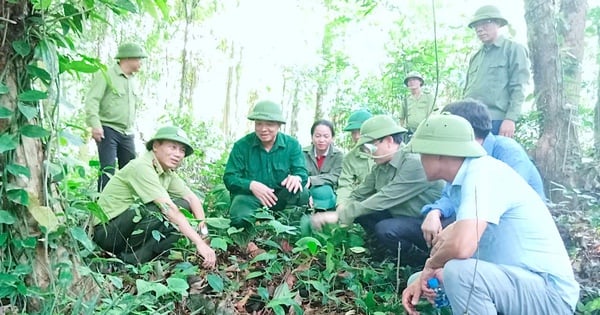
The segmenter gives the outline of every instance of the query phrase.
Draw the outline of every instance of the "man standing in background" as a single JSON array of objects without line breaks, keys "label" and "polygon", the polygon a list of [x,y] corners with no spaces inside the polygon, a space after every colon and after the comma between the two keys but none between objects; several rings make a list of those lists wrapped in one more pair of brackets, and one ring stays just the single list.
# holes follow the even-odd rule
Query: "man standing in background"
[{"label": "man standing in background", "polygon": [[408,74],[404,80],[404,82],[411,94],[404,98],[403,105],[400,115],[400,119],[401,125],[405,127],[408,131],[409,137],[417,129],[418,125],[430,115],[434,108],[434,103],[433,96],[429,93],[423,91],[424,80],[422,75],[418,72],[414,71]]},{"label": "man standing in background", "polygon": [[482,102],[487,106],[492,118],[492,134],[513,138],[515,130],[515,122],[520,118],[524,96],[524,90],[530,75],[528,53],[525,47],[500,35],[498,30],[509,22],[502,16],[498,8],[489,4],[478,9],[468,27],[474,29],[483,46],[471,58],[469,65],[464,93],[464,98],[473,98]]},{"label": "man standing in background", "polygon": [[85,100],[86,122],[92,129],[92,137],[97,143],[101,174],[98,183],[98,190],[102,191],[109,179],[108,173],[115,174],[115,162],[118,161],[118,169],[122,168],[136,156],[133,129],[138,99],[138,89],[134,74],[140,70],[142,58],[148,58],[144,48],[134,43],[125,43],[120,46],[116,58],[118,63],[108,69],[105,73],[97,73],[93,79]]}]

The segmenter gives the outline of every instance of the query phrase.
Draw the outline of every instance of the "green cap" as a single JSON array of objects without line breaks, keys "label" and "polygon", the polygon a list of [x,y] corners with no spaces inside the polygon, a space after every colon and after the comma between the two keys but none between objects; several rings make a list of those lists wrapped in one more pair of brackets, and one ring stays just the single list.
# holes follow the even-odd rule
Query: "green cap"
[{"label": "green cap", "polygon": [[178,142],[185,145],[185,155],[186,157],[193,153],[194,149],[193,149],[187,136],[185,132],[181,128],[173,126],[165,126],[157,130],[156,134],[145,144],[148,151],[152,150],[153,142],[156,140],[169,140]]},{"label": "green cap", "polygon": [[364,122],[360,130],[360,138],[358,141],[357,146],[361,146],[367,143],[380,138],[398,133],[407,132],[407,130],[394,121],[391,116],[383,115],[376,115]]},{"label": "green cap", "polygon": [[479,157],[487,154],[483,147],[475,139],[473,128],[469,122],[464,118],[459,116],[446,113],[432,115],[421,123],[413,135],[407,147],[410,152],[437,155],[461,157]]},{"label": "green cap", "polygon": [[144,48],[141,46],[137,44],[133,43],[126,43],[119,46],[117,54],[114,59],[135,58],[147,58],[147,54]]},{"label": "green cap", "polygon": [[336,202],[336,196],[331,185],[323,185],[321,186],[316,186],[311,188],[310,191],[313,201],[313,205],[315,209],[320,209],[325,210],[335,208]]},{"label": "green cap", "polygon": [[404,83],[407,87],[408,85],[408,80],[415,78],[421,81],[421,86],[425,85],[424,84],[424,80],[422,76],[419,72],[415,71],[413,71],[409,73],[408,74],[404,80]]},{"label": "green cap", "polygon": [[469,28],[472,28],[474,24],[480,21],[487,20],[496,20],[500,27],[507,25],[508,21],[503,17],[500,11],[496,6],[490,5],[486,5],[481,7],[477,10],[472,18],[470,23],[468,25]]},{"label": "green cap", "polygon": [[372,115],[368,110],[360,109],[362,110],[357,110],[351,113],[350,118],[349,116],[348,121],[346,127],[344,127],[343,131],[351,131],[360,129],[363,123],[368,119],[372,117]]},{"label": "green cap", "polygon": [[282,113],[282,109],[280,105],[274,102],[270,101],[261,101],[256,103],[253,109],[247,118],[250,120],[275,121],[284,124],[286,123]]}]

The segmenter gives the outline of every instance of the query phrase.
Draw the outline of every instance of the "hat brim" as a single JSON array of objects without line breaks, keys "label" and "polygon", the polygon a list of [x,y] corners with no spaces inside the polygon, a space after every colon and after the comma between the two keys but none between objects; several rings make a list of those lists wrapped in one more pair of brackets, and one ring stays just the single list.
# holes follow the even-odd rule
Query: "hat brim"
[{"label": "hat brim", "polygon": [[418,139],[413,137],[406,147],[406,150],[413,153],[436,155],[459,157],[480,157],[488,154],[481,145],[475,141],[472,141],[468,143],[458,143],[429,139]]},{"label": "hat brim", "polygon": [[363,145],[366,143],[382,138],[399,133],[404,133],[408,131],[404,128],[400,126],[395,126],[392,130],[385,132],[380,133],[374,132],[370,135],[368,137],[366,136],[361,135],[361,136],[357,142],[355,148]]},{"label": "hat brim", "polygon": [[343,130],[343,131],[347,131],[360,130],[361,124],[362,123],[356,122],[350,122]]},{"label": "hat brim", "polygon": [[270,121],[277,122],[282,124],[286,124],[286,121],[282,118],[284,117],[275,117],[259,114],[258,115],[252,114],[247,117],[247,119],[254,121],[258,120],[265,121]]},{"label": "hat brim", "polygon": [[174,141],[183,144],[185,147],[185,157],[189,156],[189,155],[193,154],[194,150],[189,143],[186,142],[183,138],[179,138],[179,140],[174,138],[156,138],[149,140],[146,144],[146,149],[151,152],[153,145],[154,141],[159,140],[165,140]]},{"label": "hat brim", "polygon": [[499,22],[499,27],[502,27],[508,24],[508,22],[506,19],[502,18],[495,17],[493,18],[483,18],[472,21],[468,24],[469,29],[474,27],[472,26],[478,22],[485,20],[495,20]]},{"label": "hat brim", "polygon": [[423,86],[424,84],[424,80],[422,78],[418,77],[414,77],[410,76],[412,77],[408,77],[404,79],[404,85],[407,86],[408,86],[408,82],[409,80],[415,78],[413,79],[417,79],[421,82],[420,86]]}]

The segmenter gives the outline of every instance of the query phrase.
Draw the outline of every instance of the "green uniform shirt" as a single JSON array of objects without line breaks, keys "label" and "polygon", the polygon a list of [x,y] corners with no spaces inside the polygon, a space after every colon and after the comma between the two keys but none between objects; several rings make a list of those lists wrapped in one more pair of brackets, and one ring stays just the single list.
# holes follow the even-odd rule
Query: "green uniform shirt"
[{"label": "green uniform shirt", "polygon": [[433,96],[429,93],[422,92],[420,96],[416,98],[410,95],[405,99],[405,103],[402,105],[406,107],[400,113],[400,119],[404,121],[404,125],[409,131],[414,132],[417,128],[419,124],[429,116],[432,112],[434,108],[433,100]]},{"label": "green uniform shirt", "polygon": [[530,74],[529,70],[530,66],[527,50],[521,45],[500,36],[493,44],[485,45],[471,58],[468,70],[464,93],[464,97],[474,98],[484,103],[488,107],[492,120],[502,120],[506,119],[517,121],[521,114],[521,110],[524,99],[524,87],[528,83]]},{"label": "green uniform shirt", "polygon": [[335,189],[338,183],[338,179],[342,170],[343,153],[332,144],[331,144],[322,166],[320,170],[319,170],[316,159],[314,145],[303,148],[303,153],[310,180],[311,186],[315,186],[330,185]]},{"label": "green uniform shirt", "polygon": [[360,186],[352,192],[350,201],[339,212],[339,219],[341,224],[351,224],[357,217],[379,211],[389,210],[392,216],[411,216],[418,217],[423,206],[439,199],[443,186],[443,181],[428,181],[420,161],[419,155],[406,152],[402,149],[395,154],[390,162],[380,165],[376,165]]},{"label": "green uniform shirt", "polygon": [[342,169],[338,181],[338,188],[336,192],[337,196],[337,204],[342,204],[348,201],[353,190],[357,188],[371,171],[375,163],[367,154],[360,151],[360,147],[356,147],[345,155],[342,162]]},{"label": "green uniform shirt", "polygon": [[233,194],[253,194],[250,190],[250,182],[254,180],[262,183],[276,190],[283,188],[280,183],[289,175],[296,175],[301,177],[303,186],[306,185],[308,176],[301,147],[298,141],[294,138],[288,135],[278,132],[275,142],[271,150],[267,152],[264,148],[260,140],[255,133],[251,133],[238,140],[234,145],[227,161],[223,178],[225,184],[228,190]]},{"label": "green uniform shirt", "polygon": [[[183,180],[172,170],[163,170],[152,151],[148,151],[140,157],[133,160],[115,174],[101,193],[98,202],[98,204],[106,214],[110,220],[118,216],[137,202],[144,204],[151,202],[158,198],[181,198],[192,193]],[[94,225],[98,224],[99,220],[95,220]]]},{"label": "green uniform shirt", "polygon": [[87,94],[85,103],[86,119],[86,123],[93,128],[99,128],[102,126],[107,126],[125,134],[130,134],[133,132],[134,120],[136,116],[136,106],[138,101],[137,92],[137,84],[134,76],[126,76],[117,63],[106,71],[107,79],[101,73],[97,73],[92,80],[91,87]]}]

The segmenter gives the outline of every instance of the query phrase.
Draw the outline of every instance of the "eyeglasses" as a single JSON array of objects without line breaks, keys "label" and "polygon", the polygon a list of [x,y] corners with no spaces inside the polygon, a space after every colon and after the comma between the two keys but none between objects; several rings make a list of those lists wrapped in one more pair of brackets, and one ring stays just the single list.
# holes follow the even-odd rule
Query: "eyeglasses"
[{"label": "eyeglasses", "polygon": [[486,19],[488,20],[481,20],[474,23],[471,26],[472,29],[475,29],[479,27],[486,27],[492,24],[493,23],[495,23],[495,20],[491,19]]},{"label": "eyeglasses", "polygon": [[374,140],[374,141],[367,143],[363,144],[363,146],[370,154],[374,154],[377,150],[377,144],[381,143],[381,140]]}]

